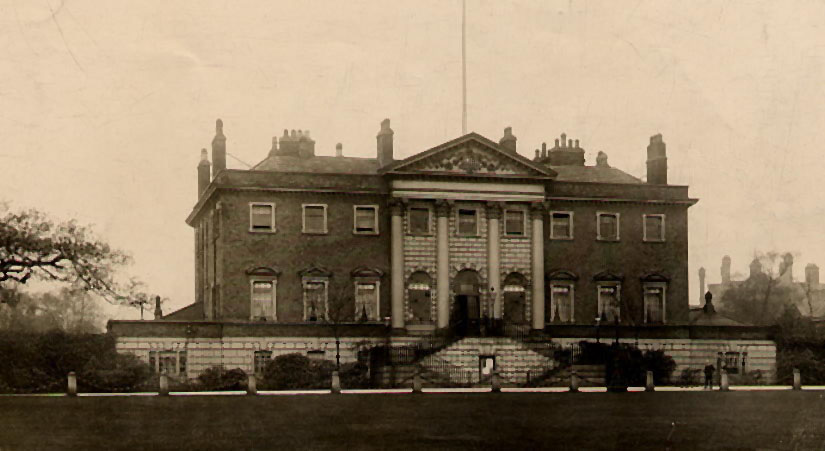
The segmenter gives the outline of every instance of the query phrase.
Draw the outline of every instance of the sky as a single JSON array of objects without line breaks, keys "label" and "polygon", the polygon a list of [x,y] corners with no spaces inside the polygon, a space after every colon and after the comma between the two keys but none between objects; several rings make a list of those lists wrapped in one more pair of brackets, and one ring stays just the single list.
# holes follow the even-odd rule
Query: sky
[{"label": "sky", "polygon": [[[342,142],[345,155],[372,157],[381,119],[391,118],[397,159],[417,153],[461,135],[461,4],[460,0],[253,2],[234,0],[112,2],[77,0],[0,0],[0,174],[0,198],[15,208],[37,207],[57,217],[92,224],[102,238],[133,255],[135,262],[126,272],[144,280],[153,292],[170,298],[167,310],[194,302],[194,232],[183,222],[196,201],[196,169],[200,149],[210,146],[216,118],[224,120],[230,167],[244,168],[265,158],[272,138],[284,129],[310,129],[318,154],[334,155],[335,143]],[[825,266],[822,220],[825,209],[825,175],[821,143],[825,142],[825,2],[799,0],[790,7],[773,1],[685,1],[467,0],[468,129],[497,141],[511,125],[521,153],[532,158],[535,148],[565,133],[586,149],[587,164],[594,164],[597,151],[607,152],[610,165],[644,177],[648,137],[661,132],[668,146],[669,183],[690,185],[690,195],[701,200],[689,210],[691,302],[699,303],[698,268],[707,267],[708,282],[718,282],[722,255],[732,256],[734,272],[744,273],[755,252],[793,252],[797,280],[808,262]],[[113,317],[134,318],[137,312],[112,308]]]}]

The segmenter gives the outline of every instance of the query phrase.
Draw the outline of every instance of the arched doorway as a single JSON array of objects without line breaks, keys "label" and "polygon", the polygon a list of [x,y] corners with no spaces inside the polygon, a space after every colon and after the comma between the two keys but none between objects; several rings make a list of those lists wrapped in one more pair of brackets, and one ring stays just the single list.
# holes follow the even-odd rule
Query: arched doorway
[{"label": "arched doorway", "polygon": [[506,323],[517,324],[524,324],[527,322],[526,313],[526,279],[522,274],[514,272],[508,275],[505,279],[503,287],[503,318]]},{"label": "arched doorway", "polygon": [[476,271],[470,269],[466,269],[459,272],[455,277],[453,283],[453,290],[455,294],[455,304],[452,312],[451,323],[458,335],[463,336],[473,332],[477,333],[480,326],[480,318],[481,314],[480,303],[480,278]]},{"label": "arched doorway", "polygon": [[408,286],[408,298],[410,306],[410,310],[413,318],[411,322],[421,324],[428,324],[432,322],[431,278],[426,272],[421,271],[417,271],[410,276]]}]

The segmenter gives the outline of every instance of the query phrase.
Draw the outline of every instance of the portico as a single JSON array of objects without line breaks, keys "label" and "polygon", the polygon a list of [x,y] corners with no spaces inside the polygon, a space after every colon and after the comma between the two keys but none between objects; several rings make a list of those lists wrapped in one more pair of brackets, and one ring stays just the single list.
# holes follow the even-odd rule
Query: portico
[{"label": "portico", "polygon": [[[392,252],[392,326],[397,329],[424,324],[440,329],[486,318],[523,321],[530,318],[533,329],[544,329],[544,223],[546,214],[545,183],[552,175],[552,169],[537,166],[476,134],[472,134],[395,164],[386,172],[390,176]],[[420,287],[420,282],[413,281],[412,274],[435,274],[429,293],[432,306],[430,321],[421,321],[420,315],[413,315],[410,302],[421,298],[410,296],[410,286]],[[521,296],[508,299],[529,303],[516,310],[522,318],[505,318],[503,279],[510,274],[524,286],[513,285],[509,289],[523,292]]]}]

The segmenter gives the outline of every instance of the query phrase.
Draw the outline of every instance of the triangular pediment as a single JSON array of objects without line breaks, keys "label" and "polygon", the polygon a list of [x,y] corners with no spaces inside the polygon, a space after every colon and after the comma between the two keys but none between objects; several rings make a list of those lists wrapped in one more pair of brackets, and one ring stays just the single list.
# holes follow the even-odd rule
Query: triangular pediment
[{"label": "triangular pediment", "polygon": [[383,169],[382,172],[393,174],[469,175],[476,176],[490,176],[540,178],[552,178],[557,174],[552,169],[539,165],[520,155],[506,150],[496,143],[476,133],[471,133],[462,137],[394,163]]}]

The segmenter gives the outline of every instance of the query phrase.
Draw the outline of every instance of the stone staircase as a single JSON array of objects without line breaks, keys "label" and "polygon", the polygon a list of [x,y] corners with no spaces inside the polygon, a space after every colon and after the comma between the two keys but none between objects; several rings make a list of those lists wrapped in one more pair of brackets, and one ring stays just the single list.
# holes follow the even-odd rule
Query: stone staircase
[{"label": "stone staircase", "polygon": [[504,337],[468,337],[457,341],[449,346],[423,359],[418,363],[423,375],[432,374],[441,377],[442,381],[454,385],[470,385],[489,384],[489,378],[482,379],[480,368],[480,357],[491,356],[495,358],[495,367],[500,377],[503,386],[524,385],[532,375],[534,377],[549,372],[558,366],[558,362],[550,357],[537,353],[525,344],[513,339]]}]

